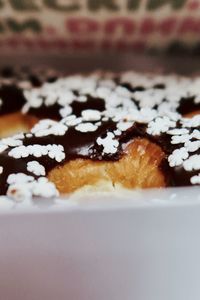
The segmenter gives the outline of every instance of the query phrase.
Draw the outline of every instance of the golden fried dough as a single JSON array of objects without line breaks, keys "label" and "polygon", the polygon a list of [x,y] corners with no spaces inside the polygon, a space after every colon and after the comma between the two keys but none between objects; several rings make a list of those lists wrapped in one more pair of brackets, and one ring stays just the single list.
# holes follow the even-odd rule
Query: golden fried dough
[{"label": "golden fried dough", "polygon": [[[165,156],[160,147],[143,138],[137,138],[127,145],[125,152],[120,160],[115,162],[111,161],[111,162],[106,161],[102,162],[93,161],[88,159],[76,159],[68,162],[62,166],[59,166],[52,170],[48,175],[49,180],[55,183],[56,186],[60,193],[64,194],[73,192],[85,186],[92,186],[97,184],[102,181],[106,181],[111,182],[113,186],[118,184],[128,189],[134,188],[163,187],[166,185],[164,176],[159,167],[162,160]],[[103,185],[101,189],[105,189]]]},{"label": "golden fried dough", "polygon": [[21,114],[20,112],[15,112],[17,113],[12,113],[4,115],[0,117],[0,138],[8,137],[21,132],[28,132],[38,121],[39,120],[35,117]]},{"label": "golden fried dough", "polygon": [[199,115],[200,114],[200,110],[195,110],[197,111],[194,111],[184,115],[185,118],[191,118],[196,115]]}]

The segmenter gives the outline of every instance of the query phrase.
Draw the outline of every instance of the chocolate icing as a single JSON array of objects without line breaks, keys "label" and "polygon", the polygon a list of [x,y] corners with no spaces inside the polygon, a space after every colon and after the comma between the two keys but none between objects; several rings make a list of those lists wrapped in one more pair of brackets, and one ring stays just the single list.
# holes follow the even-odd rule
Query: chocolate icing
[{"label": "chocolate icing", "polygon": [[3,115],[16,112],[21,110],[22,107],[25,103],[25,98],[24,98],[22,90],[20,89],[15,85],[4,85],[0,87],[0,98],[2,102],[2,105],[0,109],[0,115]]},{"label": "chocolate icing", "polygon": [[[47,70],[39,69],[31,70],[25,66],[20,69],[16,69],[8,66],[1,69],[0,72],[0,98],[2,102],[0,109],[0,115],[3,115],[20,111],[26,101],[23,93],[23,89],[19,85],[22,81],[26,81],[30,84],[30,88],[34,88],[39,87],[45,82],[53,83],[57,80],[58,76],[55,71],[51,73]],[[54,111],[58,111],[56,107],[50,107],[48,111],[47,106],[44,111],[35,110],[34,115],[41,117],[50,117],[54,118]],[[58,114],[57,117],[58,119]]]},{"label": "chocolate icing", "polygon": [[200,110],[200,103],[195,103],[194,101],[194,97],[190,97],[186,98],[182,98],[179,106],[177,110],[179,112],[183,115],[185,115],[191,113],[195,111]]}]

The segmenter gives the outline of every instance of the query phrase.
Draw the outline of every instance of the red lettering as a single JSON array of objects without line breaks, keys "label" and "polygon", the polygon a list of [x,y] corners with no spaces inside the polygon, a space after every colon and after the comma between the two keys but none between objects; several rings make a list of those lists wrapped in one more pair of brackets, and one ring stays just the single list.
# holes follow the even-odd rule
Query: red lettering
[{"label": "red lettering", "polygon": [[147,18],[143,20],[140,27],[140,30],[142,34],[147,35],[153,33],[155,31],[156,27],[155,21],[151,18]]},{"label": "red lettering", "polygon": [[71,18],[66,21],[67,30],[68,29],[71,33],[78,34],[83,34],[96,33],[99,29],[99,23],[96,21],[90,18]]},{"label": "red lettering", "polygon": [[26,48],[33,49],[33,48],[35,45],[34,41],[32,39],[28,38],[24,38],[22,41],[23,44]]},{"label": "red lettering", "polygon": [[108,20],[105,25],[105,29],[106,33],[113,34],[118,30],[120,29],[125,34],[129,34],[129,35],[133,33],[135,29],[135,24],[133,20],[125,18],[115,18],[117,19]]},{"label": "red lettering", "polygon": [[177,19],[172,17],[165,19],[160,22],[159,26],[159,30],[162,34],[167,35],[168,35],[174,32],[175,27],[177,24]]},{"label": "red lettering", "polygon": [[61,38],[56,38],[56,39],[52,41],[52,46],[55,48],[59,48],[61,50],[66,50],[68,47],[69,46],[67,41],[65,39]]},{"label": "red lettering", "polygon": [[196,10],[199,9],[200,4],[198,0],[193,0],[195,1],[190,1],[187,6],[188,8],[188,9],[192,10]]},{"label": "red lettering", "polygon": [[139,52],[144,52],[146,48],[146,43],[142,40],[137,40],[133,42],[131,47],[134,51]]},{"label": "red lettering", "polygon": [[45,31],[48,35],[52,35],[51,36],[56,34],[56,28],[52,26],[48,26],[44,29]]},{"label": "red lettering", "polygon": [[122,39],[117,40],[115,43],[115,47],[118,49],[116,50],[124,51],[130,49],[130,44],[126,41]]},{"label": "red lettering", "polygon": [[95,46],[95,42],[91,40],[80,40],[76,39],[78,40],[73,40],[72,43],[72,48],[77,49],[86,50],[90,50],[94,48]]},{"label": "red lettering", "polygon": [[183,19],[178,29],[178,32],[182,34],[189,33],[199,33],[200,31],[200,20],[196,19],[195,19],[192,17],[188,17],[184,19]]},{"label": "red lettering", "polygon": [[109,40],[107,39],[103,39],[101,42],[101,48],[104,50],[108,50],[112,48],[112,42],[109,38]]},{"label": "red lettering", "polygon": [[49,49],[51,47],[50,42],[51,41],[49,41],[44,38],[40,37],[39,39],[38,37],[38,45],[43,49]]},{"label": "red lettering", "polygon": [[9,38],[6,40],[6,44],[10,47],[13,48],[13,49],[18,47],[19,45],[19,40],[17,38],[13,37]]}]

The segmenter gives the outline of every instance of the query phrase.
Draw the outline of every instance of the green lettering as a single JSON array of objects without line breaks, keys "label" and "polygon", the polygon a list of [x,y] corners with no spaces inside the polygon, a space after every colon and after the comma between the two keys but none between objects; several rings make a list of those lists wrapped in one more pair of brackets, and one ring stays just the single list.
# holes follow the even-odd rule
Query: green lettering
[{"label": "green lettering", "polygon": [[12,18],[10,18],[6,20],[7,25],[11,31],[19,33],[19,32],[23,32],[28,30],[37,33],[42,31],[42,29],[41,25],[37,20],[33,19],[30,19],[23,22],[19,22]]},{"label": "green lettering", "polygon": [[149,0],[147,6],[148,9],[150,10],[154,10],[158,8],[162,7],[162,6],[170,3],[171,7],[175,9],[179,9],[183,7],[185,4],[187,0]]},{"label": "green lettering", "polygon": [[33,0],[10,0],[10,3],[13,8],[17,10],[23,11],[27,11],[38,10],[39,8],[35,3],[35,1]]},{"label": "green lettering", "polygon": [[130,10],[134,10],[138,9],[141,2],[140,0],[128,0],[127,4],[127,8]]},{"label": "green lettering", "polygon": [[89,8],[90,9],[94,11],[98,10],[102,8],[104,8],[108,9],[112,11],[115,11],[119,9],[119,8],[116,4],[114,0],[88,0],[88,4]]},{"label": "green lettering", "polygon": [[43,0],[45,5],[53,9],[54,9],[62,11],[73,11],[81,9],[79,5],[77,1],[71,1],[73,2],[77,2],[77,3],[73,3],[64,5],[63,4],[59,4],[59,1],[57,0]]}]

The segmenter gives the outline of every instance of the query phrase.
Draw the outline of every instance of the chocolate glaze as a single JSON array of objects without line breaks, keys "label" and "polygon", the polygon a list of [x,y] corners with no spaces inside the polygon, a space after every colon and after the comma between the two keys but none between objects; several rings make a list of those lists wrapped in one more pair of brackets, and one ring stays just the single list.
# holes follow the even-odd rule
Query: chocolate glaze
[{"label": "chocolate glaze", "polygon": [[105,110],[105,103],[103,99],[99,98],[95,98],[89,95],[87,95],[87,100],[86,102],[82,102],[74,101],[73,102],[71,105],[72,109],[72,113],[79,117],[80,116],[82,111],[85,110],[90,109],[94,109],[102,112],[103,111]]},{"label": "chocolate glaze", "polygon": [[[95,109],[101,111],[105,110],[105,104],[103,100],[103,99],[98,98],[94,98],[89,95],[87,95],[87,101],[85,102],[81,102],[75,101],[71,104],[72,110],[72,114],[76,115],[77,117],[81,116],[81,112],[84,110],[89,109]],[[39,109],[37,108],[31,108],[28,113],[29,114],[37,117],[42,119],[43,118],[48,118],[56,120],[60,120],[61,118],[59,111],[62,107],[57,103],[55,104],[50,106],[46,106],[43,104]]]},{"label": "chocolate glaze", "polygon": [[25,103],[25,98],[24,98],[22,90],[20,89],[15,85],[2,85],[0,88],[0,98],[2,102],[2,104],[0,108],[0,115],[3,115],[16,112],[21,110],[22,107]]},{"label": "chocolate glaze", "polygon": [[185,115],[191,113],[195,111],[200,110],[200,103],[195,103],[194,101],[194,97],[189,97],[191,98],[182,98],[179,106],[177,110],[177,111],[183,115]]},{"label": "chocolate glaze", "polygon": [[60,120],[61,118],[59,111],[61,108],[61,106],[56,103],[55,105],[49,106],[48,107],[44,105],[41,106],[40,109],[31,108],[28,113],[30,115],[32,115],[39,118],[40,119],[47,118],[55,120]]},{"label": "chocolate glaze", "polygon": [[57,80],[59,73],[48,69],[38,68],[30,68],[26,66],[23,66],[19,68],[15,68],[10,66],[7,66],[0,69],[0,80],[3,79],[8,79],[12,82],[16,83],[22,81],[26,81],[30,82],[33,87],[39,87],[45,82],[54,82]]},{"label": "chocolate glaze", "polygon": [[[12,67],[7,66],[0,70],[0,97],[2,104],[0,107],[0,115],[3,115],[20,111],[26,101],[22,89],[18,85],[21,81],[25,81],[29,82],[31,87],[39,87],[45,82],[51,83],[56,81],[58,77],[56,73],[50,74],[46,71],[38,69],[32,70],[26,67],[22,67],[21,69],[16,69]],[[56,118],[58,119],[61,117],[58,113],[58,107],[49,107],[49,111],[46,106],[45,109],[40,111],[36,109],[33,114],[41,118],[46,117],[54,118],[55,110],[57,113]],[[5,80],[9,82],[4,83]],[[2,85],[1,83],[2,80]]]}]

